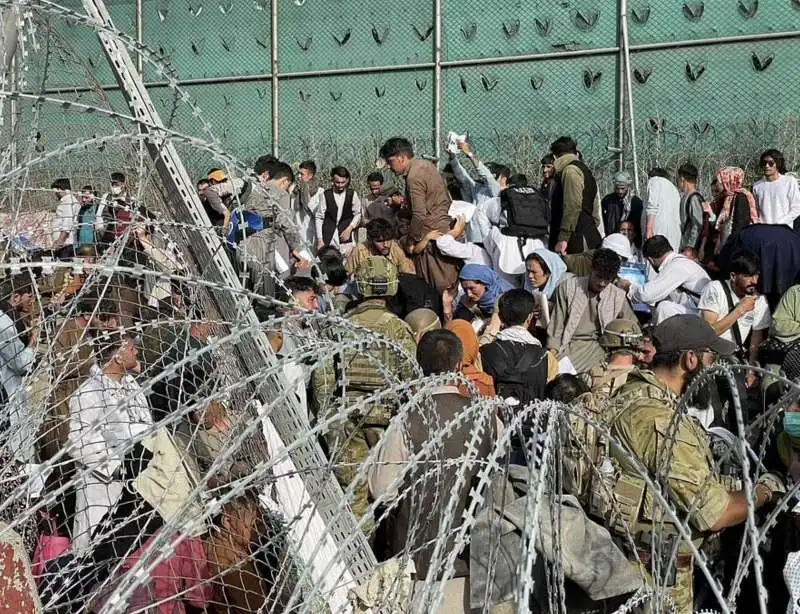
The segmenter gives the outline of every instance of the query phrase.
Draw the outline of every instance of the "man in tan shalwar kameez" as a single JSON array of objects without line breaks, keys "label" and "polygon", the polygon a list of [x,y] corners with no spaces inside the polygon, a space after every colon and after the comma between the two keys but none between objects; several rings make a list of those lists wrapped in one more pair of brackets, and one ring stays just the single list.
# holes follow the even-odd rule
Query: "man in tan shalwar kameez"
[{"label": "man in tan shalwar kameez", "polygon": [[[450,230],[450,219],[449,215],[450,199],[446,186],[435,165],[427,161],[414,158],[413,149],[410,142],[403,138],[395,137],[387,141],[380,150],[380,155],[393,173],[406,178],[406,201],[412,213],[408,234],[413,244],[419,242],[430,232],[435,231],[446,233]],[[417,273],[440,293],[456,284],[460,265],[458,260],[443,255],[438,249],[435,242],[431,240],[423,252],[414,256]]]}]

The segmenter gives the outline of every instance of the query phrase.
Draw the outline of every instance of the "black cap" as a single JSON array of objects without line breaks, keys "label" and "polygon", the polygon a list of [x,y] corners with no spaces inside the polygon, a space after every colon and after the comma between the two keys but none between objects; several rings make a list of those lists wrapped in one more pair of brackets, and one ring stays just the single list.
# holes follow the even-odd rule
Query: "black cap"
[{"label": "black cap", "polygon": [[732,355],[736,346],[731,342],[719,337],[712,327],[699,316],[691,315],[676,315],[665,320],[658,325],[653,332],[653,342],[657,352],[666,353],[693,350],[697,351],[708,350],[724,356]]}]

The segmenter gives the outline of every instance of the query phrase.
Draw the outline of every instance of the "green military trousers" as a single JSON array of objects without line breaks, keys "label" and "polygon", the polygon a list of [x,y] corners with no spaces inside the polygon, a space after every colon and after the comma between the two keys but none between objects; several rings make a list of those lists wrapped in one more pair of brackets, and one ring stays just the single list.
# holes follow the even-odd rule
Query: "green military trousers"
[{"label": "green military trousers", "polygon": [[[339,483],[344,490],[350,487],[356,479],[357,473],[369,455],[371,449],[377,445],[386,430],[386,426],[364,425],[349,419],[347,421],[331,426],[326,438],[334,464],[334,473]],[[355,517],[360,520],[367,514],[370,502],[369,490],[365,474],[354,486],[350,501]],[[373,533],[375,528],[374,520],[371,516],[362,523],[362,531],[369,536]]]}]

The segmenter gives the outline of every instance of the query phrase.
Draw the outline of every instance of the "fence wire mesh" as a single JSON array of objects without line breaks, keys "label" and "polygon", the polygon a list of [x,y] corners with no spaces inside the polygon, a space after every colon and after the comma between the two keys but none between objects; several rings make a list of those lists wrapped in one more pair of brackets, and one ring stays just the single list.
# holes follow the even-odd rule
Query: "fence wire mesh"
[{"label": "fence wire mesh", "polygon": [[[611,173],[620,165],[631,171],[634,143],[644,171],[655,164],[673,170],[685,159],[694,160],[706,181],[725,160],[750,168],[754,156],[766,145],[777,145],[795,159],[797,82],[791,71],[798,58],[800,11],[787,1],[767,10],[755,3],[725,6],[708,3],[633,2],[628,5],[630,76],[622,63],[619,5],[524,3],[496,0],[489,9],[481,3],[420,0],[396,8],[370,3],[277,2],[274,34],[271,3],[196,2],[183,7],[170,0],[144,1],[141,18],[143,42],[162,63],[145,62],[144,74],[160,113],[172,119],[174,129],[196,135],[199,122],[194,108],[173,104],[166,74],[174,74],[227,149],[246,162],[273,148],[296,162],[306,158],[318,159],[325,168],[343,163],[362,177],[373,168],[379,142],[400,132],[412,137],[420,153],[445,159],[441,149],[447,131],[469,132],[482,156],[534,176],[551,140],[570,133],[599,172],[601,184],[610,188]],[[54,90],[79,96],[116,89],[106,62],[97,54],[92,28],[62,22],[44,23],[38,34],[43,50],[27,61],[25,89],[32,92]],[[44,113],[40,140],[58,143],[83,127],[75,116],[57,118]],[[136,40],[135,2],[119,2],[110,9],[118,28]],[[193,174],[203,174],[210,157],[194,155],[187,161]],[[625,87],[627,77],[631,81],[634,122],[631,126]],[[441,54],[436,54],[436,38],[441,37]],[[79,2],[64,3],[75,11]]]},{"label": "fence wire mesh", "polygon": [[[46,474],[63,474],[81,449],[65,440],[64,401],[80,384],[105,341],[88,338],[82,297],[115,299],[122,328],[141,341],[142,388],[182,388],[193,370],[203,371],[205,385],[116,450],[122,458],[162,428],[187,440],[179,461],[196,463],[192,493],[157,535],[146,530],[154,509],[116,507],[110,520],[135,519],[136,534],[110,553],[102,548],[131,526],[107,524],[90,539],[91,550],[39,575],[44,611],[70,611],[85,603],[102,612],[148,612],[157,603],[204,607],[209,611],[347,611],[348,591],[372,572],[376,563],[355,527],[411,499],[410,535],[424,534],[428,519],[419,516],[419,488],[432,490],[441,528],[431,566],[415,609],[428,612],[445,598],[442,582],[456,573],[456,558],[482,529],[490,547],[472,550],[488,575],[485,592],[474,600],[484,612],[499,604],[566,611],[569,594],[561,555],[545,556],[535,548],[541,535],[555,534],[553,550],[562,548],[562,504],[547,495],[566,479],[558,448],[596,425],[593,415],[565,406],[538,402],[520,413],[483,459],[476,458],[476,447],[485,439],[497,402],[475,400],[458,420],[469,425],[460,458],[444,460],[443,444],[462,424],[431,424],[430,446],[400,469],[398,500],[373,500],[366,515],[353,521],[350,505],[356,487],[330,495],[333,470],[351,465],[334,450],[298,466],[291,455],[364,408],[365,402],[341,402],[322,424],[294,414],[292,439],[276,437],[266,417],[295,404],[300,364],[312,370],[337,352],[386,351],[386,340],[333,316],[273,316],[257,327],[242,324],[235,310],[243,291],[220,282],[196,257],[196,239],[208,230],[187,223],[159,180],[151,161],[141,156],[139,129],[97,43],[97,27],[67,16],[83,13],[79,2],[0,2],[20,14],[20,49],[13,83],[3,90],[4,137],[9,145],[0,173],[5,230],[48,244],[53,180],[69,176],[73,186],[105,191],[111,170],[124,172],[137,199],[151,210],[150,239],[172,254],[167,267],[136,254],[111,251],[100,259],[42,267],[6,257],[5,276],[35,272],[46,284],[36,286],[32,314],[42,332],[36,367],[23,377],[29,419],[3,431],[0,447],[18,458],[17,441],[56,448],[27,478],[17,458],[2,462],[12,476],[0,509],[5,526],[27,538],[46,507],[55,512],[66,490],[91,480],[89,467],[79,467],[31,503],[31,487]],[[620,68],[617,7],[542,2],[463,2],[418,0],[404,5],[379,3],[279,2],[277,18],[277,75],[273,75],[271,3],[143,1],[144,76],[155,106],[194,177],[215,166],[244,168],[272,147],[288,160],[316,159],[321,169],[344,163],[360,181],[374,168],[379,145],[390,135],[410,135],[419,153],[435,156],[445,131],[468,132],[480,157],[507,163],[535,180],[541,155],[560,134],[572,134],[607,188],[621,154],[627,168],[633,155],[629,114],[620,103],[626,76]],[[752,157],[766,146],[779,146],[795,161],[798,44],[798,12],[789,1],[769,13],[752,1],[727,6],[652,1],[631,6],[632,84],[639,166],[675,166],[690,158],[707,180],[718,165],[736,163],[750,170]],[[713,554],[692,550],[694,564],[707,583],[709,607],[731,612],[744,576],[762,578],[762,555],[756,547],[798,490],[794,486],[760,529],[750,518],[734,547],[742,564],[723,587]],[[503,461],[513,438],[522,434],[539,442],[538,463],[503,495],[522,502],[515,530],[486,512],[487,487],[514,477]],[[267,364],[248,364],[241,348],[248,337],[302,323],[321,334]],[[753,459],[753,479],[760,475],[766,437],[793,399],[789,392],[719,461]],[[399,399],[401,417],[431,406],[425,391],[450,380],[416,375],[404,382],[388,377],[382,394]],[[615,606],[625,612],[656,597],[656,611],[675,611],[663,592],[678,549],[663,557],[664,573]],[[158,593],[154,584],[165,567],[205,558],[208,566],[189,583]],[[372,600],[377,611],[406,607],[408,583],[396,569]],[[660,495],[666,469],[648,478],[658,508],[690,542],[691,525]],[[111,16],[133,50],[137,20],[134,1],[110,5]],[[191,297],[191,306],[149,304],[159,280]],[[59,353],[59,337],[83,331],[84,338],[71,345],[81,362]],[[462,519],[455,511],[467,475],[474,495]],[[501,559],[513,572],[510,586],[496,582]],[[399,551],[404,562],[422,546],[411,538]],[[763,607],[763,593],[749,589],[750,612]],[[116,570],[95,576],[102,553]],[[753,480],[744,480],[745,498],[753,506]],[[514,548],[502,541],[503,531],[519,534]],[[138,401],[132,393],[116,409],[132,408]],[[391,355],[411,363],[411,357],[393,345]],[[446,464],[471,469],[454,478]],[[187,343],[192,334],[205,335],[199,347]],[[264,408],[261,387],[273,394]],[[441,57],[434,47],[441,33]],[[742,424],[741,406],[732,409]]]}]

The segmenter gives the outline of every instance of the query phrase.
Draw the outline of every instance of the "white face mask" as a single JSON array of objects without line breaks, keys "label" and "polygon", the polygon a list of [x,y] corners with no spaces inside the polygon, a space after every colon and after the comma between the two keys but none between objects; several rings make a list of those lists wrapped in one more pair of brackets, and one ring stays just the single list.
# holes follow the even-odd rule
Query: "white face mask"
[{"label": "white face mask", "polygon": [[123,190],[123,186],[111,186],[110,190],[111,194],[115,195],[119,195],[122,194]]}]

